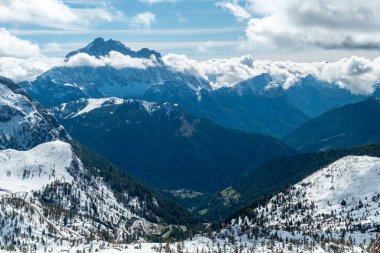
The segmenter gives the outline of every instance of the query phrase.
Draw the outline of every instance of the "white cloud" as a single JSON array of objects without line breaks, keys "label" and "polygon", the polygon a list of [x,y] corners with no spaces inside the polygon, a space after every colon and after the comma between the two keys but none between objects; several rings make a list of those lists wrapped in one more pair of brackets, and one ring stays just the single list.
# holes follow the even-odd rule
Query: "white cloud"
[{"label": "white cloud", "polygon": [[41,74],[55,66],[63,64],[63,60],[59,58],[37,57],[35,58],[23,59],[11,57],[0,57],[0,76],[8,77],[16,82],[25,81],[31,81]]},{"label": "white cloud", "polygon": [[152,24],[156,21],[156,19],[155,15],[151,12],[145,12],[137,14],[133,17],[132,17],[131,21],[130,26],[134,28],[150,28]]},{"label": "white cloud", "polygon": [[243,8],[237,0],[226,0],[215,5],[230,10],[235,17],[242,22],[247,20],[246,35],[252,49],[281,50],[308,48],[339,49],[352,50],[380,50],[380,17],[377,12],[380,8],[380,1],[376,0],[359,1],[355,0],[314,0],[310,1],[298,0],[246,0]]},{"label": "white cloud", "polygon": [[85,26],[97,21],[112,21],[121,18],[122,14],[117,11],[111,10],[112,8],[105,4],[90,8],[71,8],[60,0],[0,0],[0,23],[11,23],[33,25],[37,25],[42,27],[65,28],[69,28]]},{"label": "white cloud", "polygon": [[215,59],[201,62],[191,59],[184,55],[169,54],[163,57],[164,63],[179,71],[187,72],[201,76],[209,80],[214,88],[226,87],[230,87],[239,82],[263,73],[268,73],[285,88],[287,88],[295,84],[300,78],[308,75],[312,75],[321,80],[336,84],[340,86],[348,89],[355,93],[368,94],[373,92],[374,87],[380,80],[380,57],[373,60],[355,56],[348,58],[344,58],[338,61],[330,63],[325,62],[305,63],[296,63],[288,61],[255,60],[251,55],[243,56],[238,58],[222,59]]},{"label": "white cloud", "polygon": [[155,66],[157,60],[153,58],[149,59],[141,58],[133,58],[127,55],[122,54],[114,51],[111,51],[109,55],[103,57],[97,58],[84,53],[80,53],[73,56],[69,58],[69,59],[65,64],[65,66],[79,66],[98,67],[102,67],[109,66],[118,69],[127,68],[131,68],[146,69],[144,68]]},{"label": "white cloud", "polygon": [[95,67],[104,67],[109,66],[117,69],[130,68],[144,69],[148,67],[154,67],[158,60],[153,57],[151,59],[133,58],[113,51],[108,55],[103,57],[97,58],[84,53],[80,53],[69,58],[70,59],[66,62],[61,58],[40,56],[23,59],[12,57],[0,57],[0,76],[5,76],[17,82],[24,81],[33,81],[38,76],[50,69],[54,67],[75,67],[80,66]]},{"label": "white cloud", "polygon": [[231,0],[229,1],[225,1],[216,3],[216,6],[218,6],[228,10],[235,16],[238,21],[243,22],[243,21],[248,19],[251,18],[251,15],[246,9],[239,5],[237,1],[235,0]]},{"label": "white cloud", "polygon": [[343,1],[337,0],[316,0],[312,1],[296,0],[282,1],[284,0],[247,0],[249,10],[254,16],[260,18],[251,18],[247,25],[246,33],[249,41],[254,45],[258,47],[268,47],[268,45],[277,48],[287,48],[318,47],[326,49],[380,49],[380,16],[376,13],[380,8],[380,1],[376,0],[359,1],[355,0],[347,0]]},{"label": "white cloud", "polygon": [[145,3],[149,5],[151,5],[161,3],[175,3],[179,1],[180,0],[139,0],[139,2]]},{"label": "white cloud", "polygon": [[9,33],[6,29],[2,28],[0,28],[0,58],[1,56],[12,57],[18,57],[22,58],[36,56],[39,54],[39,46],[36,44],[32,43],[29,41],[20,39],[13,35]]},{"label": "white cloud", "polygon": [[27,80],[33,80],[37,76],[54,66],[58,65],[64,61],[57,58],[53,58],[45,57],[40,53],[40,49],[38,45],[26,40],[23,40],[11,34],[5,28],[0,28],[0,75],[10,78],[17,82]]}]

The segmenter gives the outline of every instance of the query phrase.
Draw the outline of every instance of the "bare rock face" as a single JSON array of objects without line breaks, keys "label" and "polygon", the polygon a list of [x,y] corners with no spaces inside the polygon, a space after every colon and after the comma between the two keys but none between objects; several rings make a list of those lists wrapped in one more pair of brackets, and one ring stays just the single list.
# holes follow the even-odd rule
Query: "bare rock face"
[{"label": "bare rock face", "polygon": [[0,149],[6,149],[10,148],[20,150],[27,150],[39,144],[50,141],[61,140],[65,141],[69,139],[68,135],[63,128],[58,123],[55,118],[34,101],[19,87],[12,81],[6,78],[0,77]]}]

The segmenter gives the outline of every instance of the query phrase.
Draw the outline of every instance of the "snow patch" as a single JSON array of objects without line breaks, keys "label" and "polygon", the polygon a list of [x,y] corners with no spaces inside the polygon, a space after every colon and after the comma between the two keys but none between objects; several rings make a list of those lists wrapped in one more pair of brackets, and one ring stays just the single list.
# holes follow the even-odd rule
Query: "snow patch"
[{"label": "snow patch", "polygon": [[95,109],[102,107],[105,103],[109,103],[114,105],[118,105],[123,103],[124,100],[119,98],[113,97],[111,98],[106,98],[92,99],[88,99],[86,100],[87,104],[84,108],[74,115],[73,117],[79,116],[79,115],[87,113]]}]

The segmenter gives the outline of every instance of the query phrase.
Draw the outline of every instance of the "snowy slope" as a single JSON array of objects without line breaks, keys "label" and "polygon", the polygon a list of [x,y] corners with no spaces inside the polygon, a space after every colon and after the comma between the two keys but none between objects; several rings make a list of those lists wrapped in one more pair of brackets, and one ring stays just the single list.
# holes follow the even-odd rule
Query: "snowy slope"
[{"label": "snowy slope", "polygon": [[69,118],[84,114],[101,107],[106,106],[118,105],[123,103],[123,99],[112,97],[110,98],[87,99],[79,99],[79,100],[68,103],[64,103],[59,106],[56,107],[51,110],[53,114],[57,117],[62,118]]},{"label": "snowy slope", "polygon": [[262,251],[270,252],[273,247],[286,252],[291,243],[293,249],[296,244],[299,250],[317,252],[336,251],[338,248],[344,252],[366,252],[369,245],[376,237],[376,233],[380,231],[380,158],[364,156],[347,156],[316,172],[285,191],[276,195],[265,203],[249,211],[249,217],[234,219],[228,227],[215,234],[216,239],[235,237],[234,241],[242,241],[250,245],[273,245]]},{"label": "snowy slope", "polygon": [[1,184],[0,194],[7,193],[24,192],[28,193],[40,190],[48,184],[56,180],[59,180],[63,182],[70,182],[74,179],[68,172],[68,168],[70,168],[73,156],[70,145],[60,141],[54,141],[56,142],[44,143],[28,151],[20,151],[8,149],[8,150],[0,150],[0,161],[1,165],[0,170],[0,186]]},{"label": "snowy slope", "polygon": [[86,113],[87,113],[102,106],[107,104],[107,103],[115,105],[121,104],[123,103],[123,99],[115,98],[105,98],[101,99],[87,99],[87,104],[85,108],[84,108],[76,114],[74,115],[77,116]]},{"label": "snowy slope", "polygon": [[[97,239],[97,244],[111,239],[116,242],[133,240],[154,234],[159,234],[164,227],[149,222],[135,213],[143,209],[143,203],[137,198],[130,197],[129,203],[119,203],[113,193],[103,182],[102,178],[94,178],[84,169],[80,160],[73,152],[70,144],[59,141],[43,143],[28,151],[4,150],[0,151],[0,159],[1,163],[0,172],[0,221],[3,225],[0,229],[0,244],[9,247],[15,246],[19,250],[26,248],[33,249],[34,245],[38,249],[42,249],[44,245],[52,250],[56,247],[61,246],[70,247],[69,238],[76,241],[78,245],[83,245],[86,241]],[[21,241],[15,245],[8,238]]]},{"label": "snowy slope", "polygon": [[[240,252],[244,253],[261,252],[316,252],[320,253],[329,252],[368,252],[372,241],[376,238],[376,233],[380,231],[380,158],[364,156],[347,156],[316,172],[285,191],[276,195],[266,202],[250,210],[248,217],[232,219],[230,224],[221,230],[212,232],[205,236],[196,236],[182,243],[163,245],[163,251],[168,245],[173,252]],[[147,245],[142,245],[144,252],[155,252],[161,245]],[[139,252],[131,249],[124,252]]]},{"label": "snowy slope", "polygon": [[[296,190],[303,191],[306,195],[301,199],[310,202],[315,202],[317,214],[328,214],[332,212],[340,211],[344,214],[349,213],[353,219],[365,217],[365,222],[369,223],[374,222],[380,225],[380,216],[377,215],[380,210],[378,203],[380,198],[380,158],[348,156],[335,162],[326,168],[312,175],[295,186]],[[360,201],[365,208],[360,208]],[[342,205],[343,200],[346,204]]]},{"label": "snowy slope", "polygon": [[300,229],[304,232],[312,234],[316,233],[337,239],[342,237],[348,242],[359,245],[361,243],[368,244],[375,235],[376,226],[380,226],[380,219],[379,215],[380,207],[380,159],[366,156],[361,157],[349,156],[341,159],[308,177],[285,192],[278,195],[271,199],[268,204],[255,210],[256,215],[264,215],[267,227],[278,227],[285,230]]},{"label": "snowy slope", "polygon": [[163,103],[149,102],[144,100],[136,99],[124,99],[113,97],[109,98],[87,99],[81,99],[68,103],[64,103],[59,106],[55,107],[50,110],[56,117],[60,119],[64,119],[73,118],[90,112],[96,109],[107,107],[112,107],[116,108],[120,105],[124,104],[128,106],[137,104],[145,111],[150,114],[164,107],[168,110],[171,110],[172,105],[174,107],[178,106],[177,104]]},{"label": "snowy slope", "polygon": [[69,138],[64,130],[51,115],[46,112],[42,107],[33,101],[17,86],[10,80],[0,77],[0,149],[12,148],[20,150],[27,150],[41,143],[58,139],[65,140]]}]

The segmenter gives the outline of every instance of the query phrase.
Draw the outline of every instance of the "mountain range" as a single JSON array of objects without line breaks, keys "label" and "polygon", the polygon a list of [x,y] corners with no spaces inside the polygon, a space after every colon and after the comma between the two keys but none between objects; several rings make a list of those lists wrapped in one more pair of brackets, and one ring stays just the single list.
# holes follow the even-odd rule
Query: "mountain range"
[{"label": "mountain range", "polygon": [[[380,244],[375,235],[380,232],[380,192],[378,188],[380,171],[380,143],[378,115],[380,109],[379,90],[370,95],[354,94],[336,84],[322,81],[313,75],[304,76],[288,87],[267,73],[258,75],[229,87],[215,89],[206,79],[185,71],[177,71],[166,65],[160,53],[146,48],[134,51],[118,41],[97,38],[87,46],[67,54],[63,66],[53,68],[30,82],[15,83],[0,76],[0,251],[39,252],[192,252],[360,252],[375,251]],[[97,61],[109,60],[115,56],[143,64],[125,67],[107,65],[73,64],[83,57]]]},{"label": "mountain range", "polygon": [[75,101],[82,98],[105,98],[109,97],[136,98],[154,102],[165,102],[178,103],[186,110],[199,117],[205,117],[227,128],[234,128],[246,131],[282,137],[288,134],[313,117],[317,116],[329,109],[365,99],[367,96],[356,95],[334,84],[323,82],[311,76],[304,77],[287,89],[267,74],[263,74],[237,84],[231,88],[223,88],[214,90],[209,82],[203,78],[188,72],[177,71],[165,65],[159,53],[153,50],[145,49],[134,51],[117,41],[98,38],[83,48],[69,53],[66,57],[66,61],[81,54],[85,54],[97,58],[104,57],[113,52],[137,59],[151,60],[153,64],[143,67],[128,67],[120,68],[108,66],[66,66],[56,67],[42,74],[34,82],[22,82],[18,84],[25,89],[30,96],[48,108]]},{"label": "mountain range", "polygon": [[[0,214],[2,225],[0,229],[2,235],[0,242],[11,250],[16,248],[23,249],[27,239],[29,248],[33,244],[36,249],[41,249],[46,245],[59,247],[70,245],[69,243],[58,243],[57,239],[67,241],[73,237],[77,243],[96,238],[103,241],[111,240],[132,241],[141,238],[153,238],[174,230],[178,231],[177,236],[191,230],[190,224],[194,225],[196,221],[191,214],[177,204],[156,193],[117,167],[71,138],[53,116],[31,99],[9,79],[0,78],[1,95],[0,106],[5,112],[1,125],[4,137],[1,143],[0,157],[1,165],[0,172],[1,184],[0,195],[1,207]],[[179,225],[188,226],[188,229],[181,229]]]},{"label": "mountain range", "polygon": [[213,192],[230,185],[240,177],[252,171],[260,165],[273,158],[295,154],[293,150],[275,138],[258,134],[253,134],[237,130],[226,129],[206,119],[193,116],[184,110],[177,104],[149,102],[141,100],[110,98],[106,99],[83,99],[54,108],[52,112],[59,120],[73,137],[106,157],[118,165],[147,183],[159,188],[172,190],[184,188],[204,192]]}]

